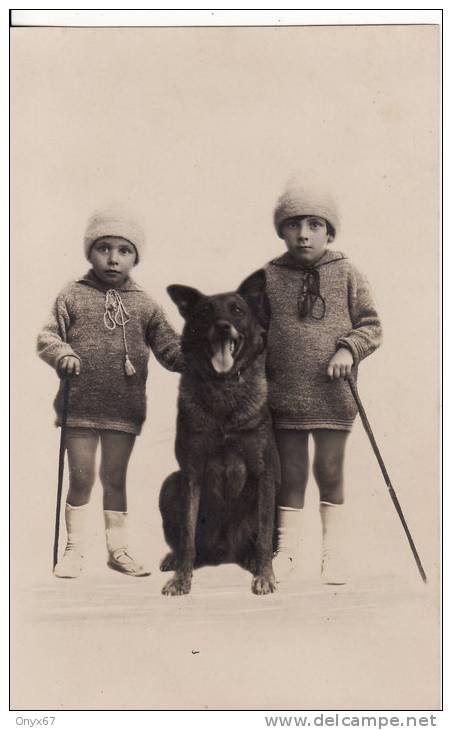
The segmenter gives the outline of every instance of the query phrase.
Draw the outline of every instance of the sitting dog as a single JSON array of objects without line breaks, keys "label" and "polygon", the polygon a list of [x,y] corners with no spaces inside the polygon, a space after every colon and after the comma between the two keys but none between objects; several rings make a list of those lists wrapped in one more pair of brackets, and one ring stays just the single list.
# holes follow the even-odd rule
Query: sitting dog
[{"label": "sitting dog", "polygon": [[160,493],[160,508],[166,540],[172,550],[162,561],[160,570],[176,572],[161,590],[166,595],[178,595],[190,593],[193,568],[224,563],[236,563],[253,574],[252,591],[256,594],[269,594],[276,588],[272,565],[276,484],[279,466],[267,401],[267,384],[265,376],[265,357],[266,335],[270,320],[269,306],[265,291],[265,273],[260,269],[244,281],[236,292],[207,296],[190,287],[175,285],[168,287],[168,292],[186,321],[181,339],[186,366],[180,381],[176,443],[176,455],[180,469],[165,480]]}]

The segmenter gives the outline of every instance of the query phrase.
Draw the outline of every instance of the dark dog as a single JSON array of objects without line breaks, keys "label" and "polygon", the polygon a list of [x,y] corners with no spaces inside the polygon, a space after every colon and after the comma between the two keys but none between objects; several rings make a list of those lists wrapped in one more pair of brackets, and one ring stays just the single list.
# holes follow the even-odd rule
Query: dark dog
[{"label": "dark dog", "polygon": [[265,290],[265,274],[261,269],[244,281],[236,292],[207,297],[195,289],[178,285],[168,286],[168,292],[186,321],[182,337],[185,367],[180,384],[176,444],[176,455],[181,469],[165,479],[160,496],[160,507],[166,539],[172,550],[163,560],[160,567],[164,571],[175,570],[175,575],[165,585],[162,592],[167,595],[185,594],[190,592],[193,567],[234,562],[253,573],[252,592],[266,595],[276,588],[272,567],[276,478],[279,470],[267,400],[267,385],[265,377],[265,345],[270,316]]}]

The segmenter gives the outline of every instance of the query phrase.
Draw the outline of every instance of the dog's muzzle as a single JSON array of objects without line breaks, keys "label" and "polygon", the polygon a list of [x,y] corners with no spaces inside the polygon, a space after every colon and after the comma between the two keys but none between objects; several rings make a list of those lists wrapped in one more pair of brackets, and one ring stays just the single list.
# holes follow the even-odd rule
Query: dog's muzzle
[{"label": "dog's muzzle", "polygon": [[209,333],[209,342],[211,347],[212,353],[210,361],[214,369],[218,374],[222,374],[230,372],[234,366],[235,361],[241,349],[243,342],[243,338],[232,324],[226,321],[220,320],[211,329]]}]

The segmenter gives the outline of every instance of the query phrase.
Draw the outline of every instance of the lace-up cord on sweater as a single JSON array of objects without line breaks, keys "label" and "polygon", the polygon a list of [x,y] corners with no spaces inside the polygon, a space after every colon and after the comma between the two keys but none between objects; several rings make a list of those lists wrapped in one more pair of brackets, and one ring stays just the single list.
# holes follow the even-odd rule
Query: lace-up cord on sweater
[{"label": "lace-up cord on sweater", "polygon": [[105,310],[103,318],[105,327],[110,330],[114,330],[117,326],[122,328],[122,333],[124,346],[125,358],[124,368],[127,376],[135,375],[136,371],[129,357],[126,335],[126,325],[129,321],[130,317],[117,290],[111,289],[105,293]]},{"label": "lace-up cord on sweater", "polygon": [[[313,319],[322,320],[325,316],[326,305],[323,297],[320,292],[320,276],[318,270],[314,268],[312,269],[302,269],[302,284],[298,300],[298,310],[300,318],[305,318],[310,314]],[[317,302],[321,303],[320,313],[314,313],[314,309]]]}]

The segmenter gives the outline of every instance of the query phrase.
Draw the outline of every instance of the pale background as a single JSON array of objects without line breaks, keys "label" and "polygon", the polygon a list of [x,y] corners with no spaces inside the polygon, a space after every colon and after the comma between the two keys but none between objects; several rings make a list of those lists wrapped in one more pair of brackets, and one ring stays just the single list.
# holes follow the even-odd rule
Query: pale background
[{"label": "pale background", "polygon": [[[439,703],[438,606],[439,524],[438,433],[438,180],[439,30],[434,26],[184,29],[12,29],[12,275],[13,429],[12,470],[13,706],[98,709],[316,707],[437,708]],[[182,322],[164,290],[169,283],[186,283],[209,293],[235,288],[246,275],[283,250],[272,228],[272,209],[286,177],[295,169],[313,169],[325,176],[340,202],[342,225],[335,247],[345,251],[370,279],[384,326],[384,346],[360,368],[360,393],[430,581],[424,590],[370,447],[359,422],[349,442],[347,467],[351,584],[336,594],[317,585],[319,528],[315,484],[309,484],[303,580],[268,598],[251,597],[249,576],[235,567],[197,572],[191,597],[167,600],[158,594],[165,578],[156,569],[165,549],[157,506],[159,486],[172,467],[177,378],[152,362],[148,387],[149,417],[134,452],[129,473],[129,503],[135,548],[146,558],[154,574],[142,582],[110,573],[105,565],[99,485],[93,497],[91,515],[92,548],[84,576],[77,582],[59,582],[50,575],[59,434],[52,426],[56,375],[35,357],[35,338],[60,287],[88,269],[82,254],[82,231],[91,208],[109,199],[130,201],[145,212],[149,237],[148,251],[134,275],[163,304],[177,328]]]}]

